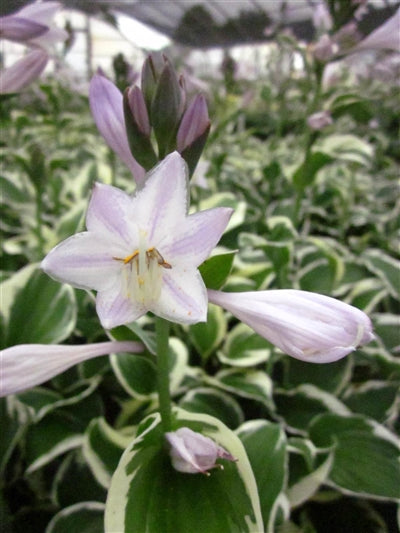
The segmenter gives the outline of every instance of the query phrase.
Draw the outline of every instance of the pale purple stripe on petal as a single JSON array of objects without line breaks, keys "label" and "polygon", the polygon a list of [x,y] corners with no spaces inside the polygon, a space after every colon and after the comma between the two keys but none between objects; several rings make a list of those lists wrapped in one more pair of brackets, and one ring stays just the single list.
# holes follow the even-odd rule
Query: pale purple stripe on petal
[{"label": "pale purple stripe on petal", "polygon": [[170,270],[166,270],[163,274],[163,285],[161,295],[154,307],[149,309],[158,315],[172,322],[184,324],[191,324],[199,322],[205,322],[207,319],[207,294],[205,286],[200,274],[197,270],[186,271],[177,267]]},{"label": "pale purple stripe on petal", "polygon": [[99,234],[88,232],[82,232],[74,235],[62,242],[49,252],[42,262],[41,267],[47,274],[58,281],[70,284],[77,288],[100,290],[105,289],[114,284],[115,280],[120,274],[121,264],[113,257],[124,257],[125,251],[118,244],[102,238]]},{"label": "pale purple stripe on petal", "polygon": [[134,206],[135,218],[148,232],[148,237],[149,241],[158,240],[165,235],[170,235],[175,225],[183,222],[187,213],[188,203],[188,181],[186,164],[182,157],[177,152],[173,152],[162,161],[148,174],[144,188],[138,192],[134,200]]},{"label": "pale purple stripe on petal", "polygon": [[175,264],[198,266],[202,263],[209,257],[212,250],[216,246],[228,224],[233,211],[231,208],[225,208],[221,207],[199,212],[189,216],[186,220],[184,225],[174,228],[169,239],[166,238],[159,250],[168,262],[167,257]]},{"label": "pale purple stripe on petal", "polygon": [[136,320],[147,312],[147,310],[143,305],[128,298],[128,295],[123,293],[123,288],[119,288],[118,283],[116,285],[108,290],[99,292],[96,298],[96,310],[102,325],[105,329],[111,329],[118,326],[130,323]]},{"label": "pale purple stripe on petal", "polygon": [[99,234],[103,234],[105,238],[109,238],[111,242],[118,242],[127,246],[125,256],[134,251],[128,247],[138,246],[138,241],[137,226],[131,222],[133,209],[132,198],[123,191],[113,186],[96,183],[93,189],[92,195],[88,209],[86,219],[86,225],[88,230]]},{"label": "pale purple stripe on petal", "polygon": [[17,345],[0,352],[0,397],[17,393],[45,382],[75,365],[92,358],[119,352],[126,352],[135,353],[143,351],[143,345],[136,342],[125,341],[121,342],[107,342],[92,344],[72,346],[36,344]]}]

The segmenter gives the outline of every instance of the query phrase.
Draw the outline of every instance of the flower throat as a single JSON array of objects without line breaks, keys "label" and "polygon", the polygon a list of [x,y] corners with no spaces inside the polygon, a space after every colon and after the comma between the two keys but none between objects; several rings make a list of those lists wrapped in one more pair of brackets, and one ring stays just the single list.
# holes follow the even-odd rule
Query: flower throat
[{"label": "flower throat", "polygon": [[172,266],[166,262],[158,250],[154,247],[146,248],[143,237],[140,240],[140,246],[131,254],[124,258],[114,257],[112,258],[122,262],[124,271],[123,280],[123,290],[127,298],[143,304],[148,305],[158,300],[160,296],[162,284],[162,272],[161,267],[171,270]]}]

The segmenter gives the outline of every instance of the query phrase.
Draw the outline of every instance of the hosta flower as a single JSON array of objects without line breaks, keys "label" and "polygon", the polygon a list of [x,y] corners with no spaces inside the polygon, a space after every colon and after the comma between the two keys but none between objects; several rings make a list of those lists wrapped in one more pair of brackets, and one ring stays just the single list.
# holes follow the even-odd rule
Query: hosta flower
[{"label": "hosta flower", "polygon": [[43,3],[33,3],[24,7],[14,14],[0,17],[0,38],[24,44],[35,49],[11,66],[1,71],[0,76],[0,94],[6,94],[19,91],[39,77],[46,66],[49,58],[46,48],[59,41],[64,41],[68,36],[67,32],[55,26],[52,20],[62,5],[58,2],[47,2]]},{"label": "hosta flower", "polygon": [[32,46],[37,46],[45,48],[57,42],[66,40],[68,36],[66,31],[54,25],[53,19],[62,6],[59,2],[50,2],[36,2],[28,5],[11,15],[0,17],[1,30],[0,31],[0,37],[6,39]]},{"label": "hosta flower", "polygon": [[135,353],[143,351],[144,347],[140,343],[127,341],[107,342],[83,345],[73,345],[69,346],[57,345],[33,344],[16,345],[0,352],[1,369],[0,392],[1,397],[17,393],[40,384],[52,378],[58,374],[77,364],[92,358],[116,352],[128,352]]},{"label": "hosta flower", "polygon": [[326,363],[338,360],[353,351],[360,345],[366,344],[374,338],[370,320],[361,310],[330,297],[305,291],[287,289],[252,292],[230,293],[208,290],[209,301],[226,309],[248,326],[292,357],[308,362]]},{"label": "hosta flower", "polygon": [[165,436],[170,446],[169,451],[173,467],[180,472],[193,474],[200,473],[207,474],[209,470],[217,467],[222,468],[222,465],[215,462],[219,458],[231,461],[236,460],[225,449],[218,445],[211,439],[186,427],[182,427],[176,431],[166,433]]},{"label": "hosta flower", "polygon": [[218,242],[232,214],[232,210],[228,208],[217,208],[188,215],[188,183],[185,162],[176,151],[162,161],[150,174],[143,188],[133,197],[114,187],[100,184],[95,185],[86,218],[87,231],[74,235],[61,243],[49,253],[42,263],[42,269],[55,279],[81,288],[98,290],[96,305],[100,321],[106,329],[134,321],[148,311],[173,322],[188,324],[207,320],[207,292],[198,268]]}]

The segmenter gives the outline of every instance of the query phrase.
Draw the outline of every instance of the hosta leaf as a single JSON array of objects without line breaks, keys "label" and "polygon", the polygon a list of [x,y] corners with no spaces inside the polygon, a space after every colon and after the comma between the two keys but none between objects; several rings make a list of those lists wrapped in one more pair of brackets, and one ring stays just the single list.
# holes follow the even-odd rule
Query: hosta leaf
[{"label": "hosta leaf", "polygon": [[207,322],[194,324],[188,328],[189,336],[196,349],[201,356],[202,360],[206,361],[208,357],[212,352],[222,341],[226,335],[227,325],[225,315],[221,307],[209,303],[207,319]]},{"label": "hosta leaf", "polygon": [[53,412],[48,415],[38,423],[30,427],[27,433],[26,442],[26,455],[28,466],[27,472],[32,472],[50,462],[56,457],[74,448],[81,446],[83,440],[82,427],[78,420],[62,412]]},{"label": "hosta leaf", "polygon": [[278,497],[282,495],[286,485],[287,473],[287,467],[286,436],[282,427],[278,424],[272,423],[265,420],[252,420],[242,425],[236,432],[243,443],[250,461],[255,476],[260,499],[263,518],[267,533],[272,533],[276,531],[275,526],[275,522],[278,510]]},{"label": "hosta leaf", "polygon": [[231,271],[236,252],[229,252],[221,254],[215,255],[203,262],[199,269],[206,287],[211,289],[218,290],[224,285]]},{"label": "hosta leaf", "polygon": [[371,380],[365,383],[348,388],[342,398],[342,400],[353,412],[357,413],[364,414],[380,422],[386,422],[394,413],[394,405],[398,397],[399,390],[399,386],[398,382],[391,383],[387,381],[375,381]]},{"label": "hosta leaf", "polygon": [[273,384],[271,378],[265,372],[256,370],[234,369],[223,370],[216,374],[215,378],[209,378],[210,383],[222,388],[227,391],[241,397],[258,401],[270,408],[273,408],[272,396]]},{"label": "hosta leaf", "polygon": [[270,344],[265,340],[254,332],[251,328],[244,324],[240,323],[231,330],[228,334],[225,342],[221,350],[217,352],[218,357],[222,363],[240,367],[250,367],[267,361],[271,353]]},{"label": "hosta leaf", "polygon": [[33,272],[27,283],[18,293],[11,308],[8,326],[7,343],[10,346],[18,344],[35,343],[51,344],[60,342],[68,337],[75,326],[76,318],[76,309],[74,291],[70,286],[61,284],[52,280],[45,274],[38,270]]},{"label": "hosta leaf", "polygon": [[[157,392],[157,370],[156,365],[151,359],[147,357],[128,354],[110,355],[111,365],[118,380],[127,392],[133,397],[142,400],[154,398]],[[184,376],[188,357],[186,347],[178,338],[170,338],[169,343],[169,360],[170,384],[171,392],[176,390]]]},{"label": "hosta leaf", "polygon": [[305,431],[308,428],[309,424],[315,416],[324,412],[332,412],[337,413],[343,416],[350,414],[350,410],[333,395],[312,385],[305,384],[287,392],[279,391],[274,397],[278,415],[282,417],[287,425],[292,428]]},{"label": "hosta leaf", "polygon": [[319,365],[311,364],[292,358],[286,358],[283,363],[284,375],[284,388],[292,388],[304,384],[311,384],[327,392],[336,394],[344,388],[351,378],[352,368],[352,358],[348,357],[337,361],[333,362],[328,365]]},{"label": "hosta leaf", "polygon": [[289,440],[288,449],[290,453],[289,458],[290,476],[287,494],[292,508],[297,507],[305,502],[313,496],[327,479],[333,463],[333,454],[324,450],[320,450],[316,449],[312,442],[307,439],[293,438]]},{"label": "hosta leaf", "polygon": [[54,516],[46,529],[45,533],[70,533],[74,531],[78,531],[81,533],[103,533],[104,529],[104,504],[99,502],[82,502],[73,505],[62,510]]},{"label": "hosta leaf", "polygon": [[125,436],[108,425],[104,418],[96,418],[90,423],[85,433],[83,444],[83,453],[87,463],[91,469],[93,474],[97,480],[103,487],[108,488],[110,484],[112,475],[116,469],[121,456],[125,448],[132,439]]},{"label": "hosta leaf", "polygon": [[198,431],[217,442],[236,458],[237,462],[224,462],[224,470],[214,470],[209,477],[199,474],[185,474],[175,471],[171,464],[158,415],[150,415],[139,428],[137,437],[124,453],[113,477],[106,505],[105,528],[106,533],[186,533],[190,531],[203,531],[209,533],[244,533],[249,532],[260,533],[263,529],[260,507],[254,476],[243,446],[238,438],[218,420],[206,415],[192,414],[176,409],[174,429],[185,427]]},{"label": "hosta leaf", "polygon": [[400,261],[394,259],[380,250],[374,249],[370,249],[363,254],[363,258],[368,268],[384,281],[391,295],[395,298],[400,299]]},{"label": "hosta leaf", "polygon": [[400,500],[400,447],[398,439],[379,424],[360,415],[344,417],[334,414],[323,414],[314,420],[310,428],[310,436],[315,445],[319,447],[325,447],[332,446],[334,459],[329,479],[332,484],[348,493],[380,499],[393,500]]},{"label": "hosta leaf", "polygon": [[179,404],[181,408],[194,413],[204,413],[216,417],[229,427],[233,429],[239,426],[244,421],[244,415],[237,401],[229,395],[220,391],[209,388],[198,388],[190,391],[183,397]]}]

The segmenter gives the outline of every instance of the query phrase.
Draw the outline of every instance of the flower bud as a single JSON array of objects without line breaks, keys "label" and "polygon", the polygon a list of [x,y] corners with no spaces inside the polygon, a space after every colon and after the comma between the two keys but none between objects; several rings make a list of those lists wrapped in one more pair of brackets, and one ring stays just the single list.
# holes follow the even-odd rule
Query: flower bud
[{"label": "flower bud", "polygon": [[223,448],[219,446],[211,439],[186,427],[183,427],[174,432],[165,433],[166,438],[170,445],[169,451],[173,467],[180,472],[193,474],[200,473],[209,475],[208,470],[215,468],[224,468],[221,464],[215,462],[219,458],[231,461],[235,461],[234,457]]},{"label": "flower bud", "polygon": [[169,61],[165,59],[165,65],[158,80],[153,98],[151,104],[150,119],[157,141],[159,149],[159,158],[163,158],[168,153],[175,149],[175,140],[176,130],[182,115],[182,104],[181,87],[174,69]]},{"label": "flower bud", "polygon": [[123,101],[125,124],[129,145],[131,151],[137,162],[147,170],[151,169],[157,162],[157,158],[150,139],[151,128],[147,111],[142,91],[136,86],[125,89]]},{"label": "flower bud", "polygon": [[227,293],[208,289],[209,302],[221,306],[290,356],[307,362],[324,363],[335,361],[347,355],[359,346],[367,343],[374,339],[371,323],[367,315],[357,308],[330,297],[310,292],[290,289],[235,293]]},{"label": "flower bud", "polygon": [[339,51],[339,47],[337,43],[333,41],[329,35],[323,34],[316,43],[313,48],[313,54],[315,58],[319,61],[323,62],[327,62],[331,60]]},{"label": "flower bud", "polygon": [[313,130],[318,131],[333,123],[333,121],[329,111],[321,111],[314,113],[307,118],[307,123],[309,127]]},{"label": "flower bud", "polygon": [[203,95],[197,95],[191,103],[185,113],[180,124],[177,135],[177,149],[185,160],[188,165],[190,175],[192,175],[200,157],[209,133],[210,127],[210,123],[206,101]]}]

